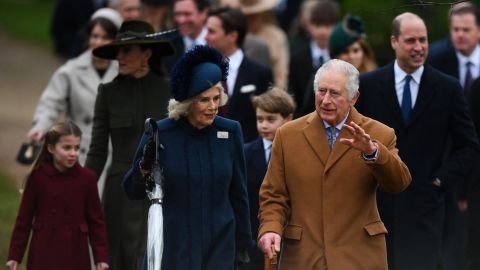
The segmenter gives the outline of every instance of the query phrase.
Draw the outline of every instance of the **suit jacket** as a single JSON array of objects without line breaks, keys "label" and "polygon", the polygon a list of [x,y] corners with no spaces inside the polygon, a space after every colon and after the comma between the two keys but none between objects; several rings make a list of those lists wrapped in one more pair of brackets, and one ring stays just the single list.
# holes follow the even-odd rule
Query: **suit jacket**
[{"label": "suit jacket", "polygon": [[[158,122],[159,143],[164,147],[158,148],[158,161],[165,176],[163,186],[165,196],[163,202],[164,228],[165,233],[162,269],[210,269],[214,270],[233,269],[236,249],[248,249],[253,243],[250,232],[248,198],[246,187],[243,141],[240,126],[237,122],[217,116],[211,125],[200,130],[194,127],[184,118],[177,120],[167,118]],[[146,195],[144,181],[139,172],[139,163],[143,155],[144,145],[151,136],[144,134],[140,143],[130,170],[126,175],[123,185],[128,196],[132,199],[144,199]],[[219,132],[228,135],[218,137]]]},{"label": "suit jacket", "polygon": [[15,260],[21,262],[29,240],[30,230],[34,231],[30,242],[27,269],[66,269],[79,270],[90,269],[90,261],[88,244],[91,244],[95,262],[109,262],[107,235],[104,218],[98,194],[95,174],[91,171],[82,167],[78,164],[64,172],[58,171],[51,162],[43,165],[33,171],[24,193],[11,239],[8,260]]},{"label": "suit jacket", "polygon": [[271,70],[268,68],[249,59],[245,55],[240,65],[234,87],[233,93],[228,102],[229,109],[227,114],[222,116],[238,121],[242,127],[245,142],[249,142],[257,138],[258,134],[256,126],[256,114],[250,99],[252,95],[259,95],[263,93],[267,90],[273,79]]},{"label": "suit jacket", "polygon": [[[258,218],[259,204],[259,191],[265,175],[268,165],[265,156],[264,146],[262,137],[258,137],[257,139],[249,143],[245,144],[244,148],[247,174],[247,186],[250,210],[250,220],[252,236],[255,237],[258,235],[259,222]],[[256,246],[251,249],[249,253],[251,261],[249,265],[249,269],[263,269],[263,253]]]},{"label": "suit jacket", "polygon": [[429,54],[427,61],[430,65],[439,70],[458,79],[459,79],[459,70],[458,66],[459,64],[455,49],[449,37],[445,38],[430,45]]},{"label": "suit jacket", "polygon": [[[375,119],[395,129],[398,139],[400,155],[410,169],[413,181],[411,186],[403,193],[396,196],[380,193],[378,199],[380,212],[391,234],[388,236],[390,269],[434,269],[439,255],[431,250],[440,249],[444,219],[444,190],[449,188],[457,181],[466,177],[478,151],[478,142],[458,80],[446,75],[425,64],[417,98],[408,122],[404,123],[394,84],[393,63],[374,71],[360,76],[360,95],[357,105],[358,110],[365,115]],[[436,177],[442,181],[442,190],[431,184]]]},{"label": "suit jacket", "polygon": [[[326,264],[329,270],[346,269],[387,269],[385,238],[387,231],[379,216],[376,205],[376,193],[377,187],[390,192],[399,192],[407,187],[411,179],[408,169],[398,156],[395,133],[392,129],[372,119],[362,116],[352,107],[346,123],[353,121],[365,130],[378,144],[378,159],[373,162],[363,160],[359,151],[337,141],[330,152],[323,122],[315,112],[285,124],[277,130],[273,145],[272,156],[265,178],[260,190],[260,222],[259,237],[267,232],[274,232],[283,236],[283,249],[280,262],[282,269],[321,269]],[[342,129],[338,138],[353,138],[346,129]]]}]

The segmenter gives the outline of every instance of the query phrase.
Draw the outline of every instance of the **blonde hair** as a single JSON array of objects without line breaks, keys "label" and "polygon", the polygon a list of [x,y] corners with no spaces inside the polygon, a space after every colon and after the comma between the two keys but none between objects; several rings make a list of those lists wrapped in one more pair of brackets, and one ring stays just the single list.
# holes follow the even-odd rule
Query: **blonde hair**
[{"label": "blonde hair", "polygon": [[[180,102],[174,99],[170,99],[169,101],[168,108],[168,118],[172,119],[177,120],[188,115],[191,105],[193,102],[199,95],[193,97]],[[225,94],[224,89],[220,82],[212,86],[218,88],[220,93],[220,105],[218,106],[224,106],[228,101],[228,96],[229,95]]]}]

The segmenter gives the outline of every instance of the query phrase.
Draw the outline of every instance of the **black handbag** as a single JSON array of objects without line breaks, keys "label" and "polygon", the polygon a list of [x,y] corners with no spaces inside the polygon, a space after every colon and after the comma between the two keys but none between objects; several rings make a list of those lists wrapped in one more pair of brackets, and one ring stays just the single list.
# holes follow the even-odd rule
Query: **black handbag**
[{"label": "black handbag", "polygon": [[40,149],[40,145],[34,142],[29,142],[31,143],[22,143],[16,158],[16,161],[21,164],[28,165],[32,164],[35,160],[38,154]]}]

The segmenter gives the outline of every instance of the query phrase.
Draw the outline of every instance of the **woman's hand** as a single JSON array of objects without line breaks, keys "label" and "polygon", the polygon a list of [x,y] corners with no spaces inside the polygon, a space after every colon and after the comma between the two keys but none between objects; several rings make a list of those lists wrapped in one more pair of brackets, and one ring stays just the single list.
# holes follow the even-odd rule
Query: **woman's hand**
[{"label": "woman's hand", "polygon": [[18,268],[18,262],[14,260],[11,260],[7,262],[6,265],[9,269],[10,270],[17,270]]},{"label": "woman's hand", "polygon": [[39,129],[32,128],[27,134],[27,138],[32,141],[39,143],[43,138],[44,137],[44,133],[43,130]]},{"label": "woman's hand", "polygon": [[104,262],[100,262],[96,264],[96,270],[105,270],[109,268],[109,265],[106,263]]}]

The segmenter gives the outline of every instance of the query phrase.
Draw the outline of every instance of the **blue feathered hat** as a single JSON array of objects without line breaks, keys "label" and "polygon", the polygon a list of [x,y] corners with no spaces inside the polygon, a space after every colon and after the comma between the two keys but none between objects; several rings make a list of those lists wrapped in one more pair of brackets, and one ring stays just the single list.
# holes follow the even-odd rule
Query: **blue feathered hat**
[{"label": "blue feathered hat", "polygon": [[221,81],[226,82],[228,71],[228,60],[216,49],[205,46],[196,46],[185,53],[174,66],[171,77],[172,87],[172,94],[175,100],[180,101],[196,96]]}]

